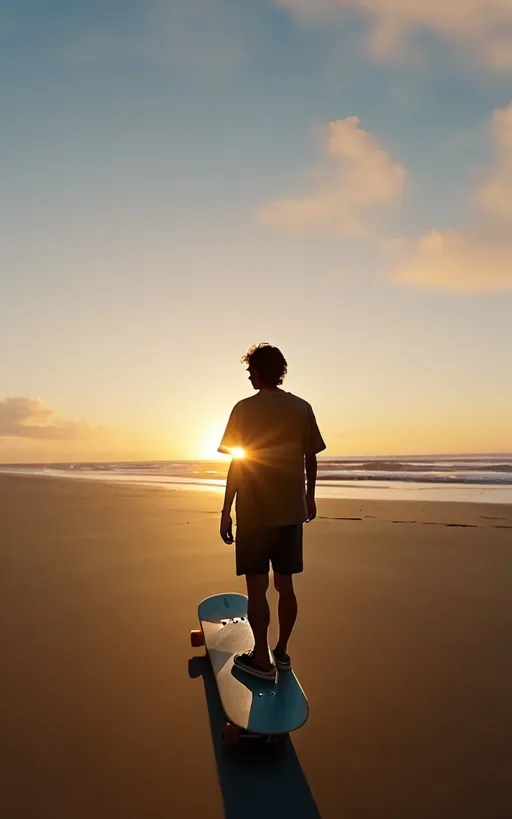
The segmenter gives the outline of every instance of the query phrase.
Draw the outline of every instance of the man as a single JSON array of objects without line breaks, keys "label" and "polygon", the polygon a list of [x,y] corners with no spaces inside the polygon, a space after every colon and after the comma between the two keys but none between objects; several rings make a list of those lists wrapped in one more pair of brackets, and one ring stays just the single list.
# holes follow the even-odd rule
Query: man
[{"label": "man", "polygon": [[[292,576],[303,571],[303,523],[316,518],[315,490],[317,471],[317,454],[325,448],[312,408],[306,401],[279,388],[287,372],[287,362],[279,349],[268,344],[261,344],[251,348],[241,361],[248,365],[249,379],[257,394],[235,404],[218,451],[235,455],[229,469],[219,534],[226,544],[233,544],[231,509],[236,495],[236,573],[246,576],[248,599],[248,618],[254,637],[254,650],[234,657],[236,666],[260,678],[274,680],[276,671],[288,671],[292,664],[286,648],[298,614]],[[279,595],[279,638],[273,652],[274,664],[270,660],[267,641],[270,613],[266,595],[269,584],[270,563],[274,574],[274,583]]]}]

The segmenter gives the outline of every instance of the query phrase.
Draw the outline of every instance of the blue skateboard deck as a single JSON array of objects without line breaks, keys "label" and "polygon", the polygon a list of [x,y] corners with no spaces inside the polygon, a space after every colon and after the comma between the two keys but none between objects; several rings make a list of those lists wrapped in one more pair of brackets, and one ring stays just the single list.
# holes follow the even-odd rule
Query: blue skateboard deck
[{"label": "blue skateboard deck", "polygon": [[[262,680],[234,666],[233,659],[235,654],[251,650],[254,644],[252,632],[247,619],[247,599],[245,595],[229,593],[211,596],[201,602],[197,610],[205,645],[212,667],[224,711],[229,724],[248,734],[269,737],[285,736],[305,724],[309,715],[309,705],[304,692],[293,670],[277,673],[275,681]],[[192,632],[198,635],[201,641],[201,632]]]}]

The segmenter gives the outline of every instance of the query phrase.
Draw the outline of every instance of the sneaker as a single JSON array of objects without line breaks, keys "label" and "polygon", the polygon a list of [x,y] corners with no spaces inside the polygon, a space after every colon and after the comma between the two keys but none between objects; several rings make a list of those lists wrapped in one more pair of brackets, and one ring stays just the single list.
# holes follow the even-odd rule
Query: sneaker
[{"label": "sneaker", "polygon": [[233,662],[236,667],[247,672],[248,673],[261,679],[268,680],[273,682],[275,680],[276,672],[275,666],[273,666],[268,670],[262,670],[254,665],[254,657],[253,652],[248,652],[235,655]]},{"label": "sneaker", "polygon": [[279,671],[287,671],[291,670],[291,660],[289,655],[281,649],[277,647],[272,652],[274,659],[276,667]]}]

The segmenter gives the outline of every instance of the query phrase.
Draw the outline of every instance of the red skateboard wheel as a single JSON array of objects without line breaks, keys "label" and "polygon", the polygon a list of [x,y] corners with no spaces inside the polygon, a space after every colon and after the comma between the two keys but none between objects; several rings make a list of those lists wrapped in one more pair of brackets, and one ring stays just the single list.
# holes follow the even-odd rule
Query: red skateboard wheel
[{"label": "red skateboard wheel", "polygon": [[199,629],[200,630],[192,630],[190,633],[190,641],[192,647],[200,647],[205,645],[205,641],[203,631]]}]

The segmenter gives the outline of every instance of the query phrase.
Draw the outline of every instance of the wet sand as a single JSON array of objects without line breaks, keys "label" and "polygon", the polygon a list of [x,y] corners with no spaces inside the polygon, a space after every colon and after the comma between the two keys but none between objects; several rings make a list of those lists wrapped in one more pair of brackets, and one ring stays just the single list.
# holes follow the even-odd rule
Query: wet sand
[{"label": "wet sand", "polygon": [[217,740],[222,720],[208,668],[187,642],[199,599],[218,591],[244,591],[243,580],[235,578],[232,550],[218,538],[219,495],[4,475],[0,479],[0,636],[2,652],[0,679],[0,815],[8,819],[111,819],[284,816],[308,819],[508,819],[512,814],[512,506],[320,500],[318,520],[306,527],[305,572],[297,581],[301,617],[290,647],[296,671],[310,699],[311,717],[280,758],[246,760],[226,753]]}]

